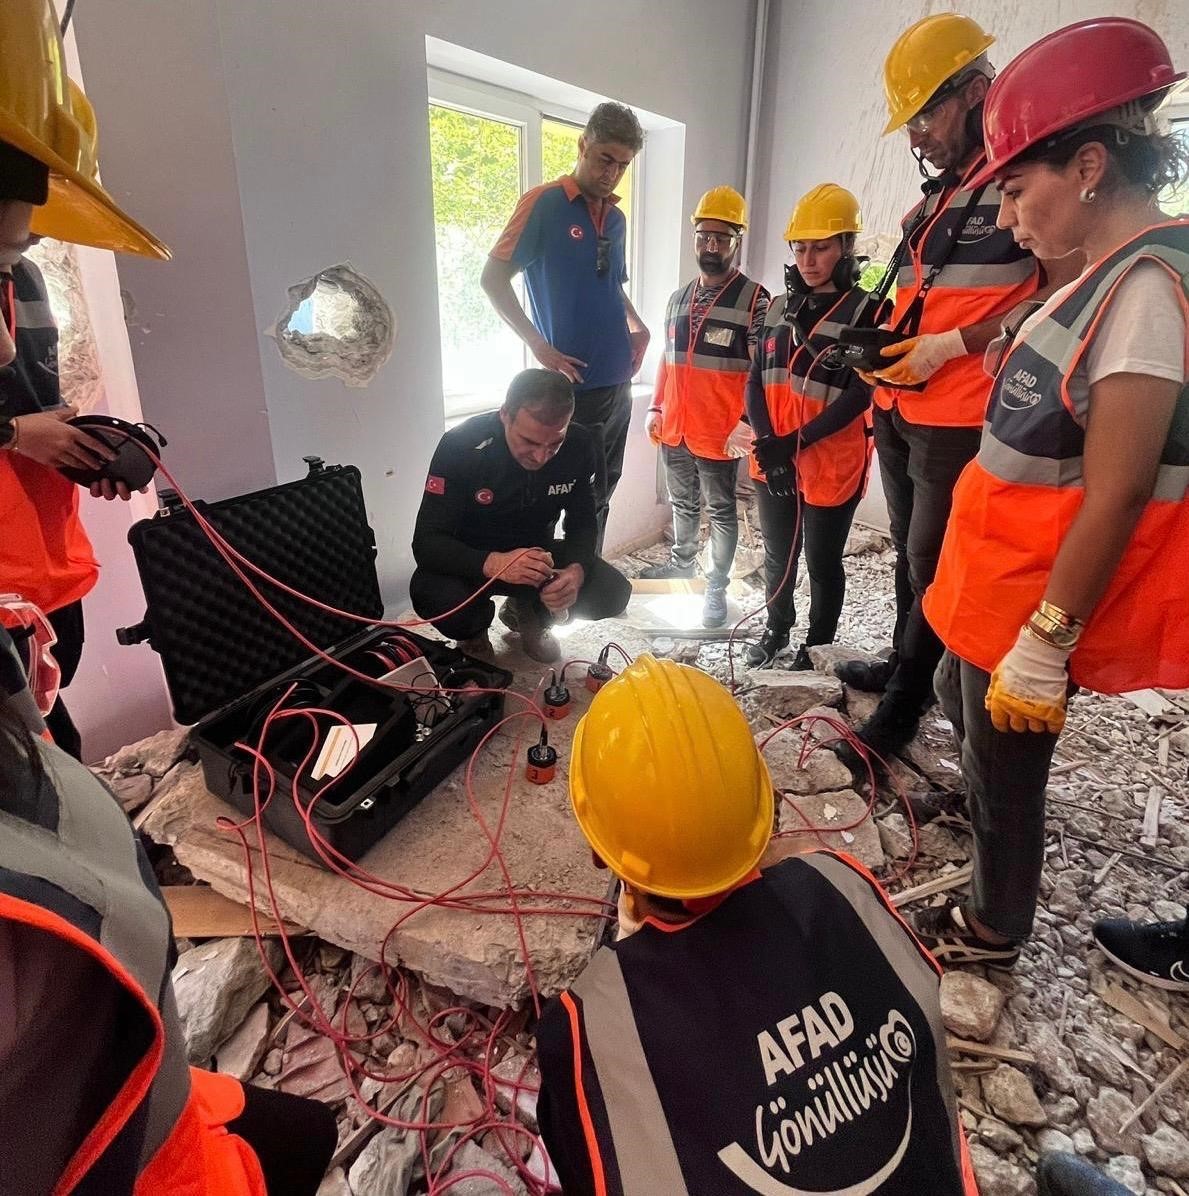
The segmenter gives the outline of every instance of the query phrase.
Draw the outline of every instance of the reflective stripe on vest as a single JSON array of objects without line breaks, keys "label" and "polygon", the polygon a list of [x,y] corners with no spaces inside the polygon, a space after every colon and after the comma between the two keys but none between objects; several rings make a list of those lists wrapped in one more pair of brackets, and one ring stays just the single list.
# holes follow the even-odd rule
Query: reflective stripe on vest
[{"label": "reflective stripe on vest", "polygon": [[[1010,231],[998,229],[999,194],[991,184],[983,187],[968,212],[967,207],[974,193],[962,184],[985,164],[981,153],[955,189],[925,198],[904,217],[902,229],[909,228],[925,204],[930,214],[913,238],[909,254],[898,272],[892,326],[902,319],[937,261],[945,259],[925,298],[917,334],[943,332],[981,322],[1008,311],[1035,292],[1039,285],[1039,268],[1032,254],[1016,245]],[[877,386],[874,402],[885,410],[896,406],[905,420],[922,425],[980,427],[984,421],[990,382],[982,368],[982,353],[961,355],[942,366],[919,393]]]},{"label": "reflective stripe on vest", "polygon": [[[837,971],[804,977],[804,992],[786,996],[797,1014],[754,1026],[743,1018],[768,1018],[770,994],[751,975],[719,974],[721,992],[699,1002],[691,992],[690,1009],[670,1008],[662,1023],[642,1021],[632,992],[653,993],[652,1014],[660,1016],[665,992],[681,978],[665,971],[666,942],[599,952],[573,987],[572,1027],[579,1027],[595,1074],[578,1078],[580,1088],[599,1093],[597,1111],[588,1127],[608,1196],[678,1196],[713,1191],[721,1196],[837,1190],[855,1193],[930,1191],[934,1196],[976,1196],[968,1171],[940,1013],[937,967],[883,898],[876,882],[861,866],[827,852],[816,852],[771,868],[758,883],[767,886],[756,907],[794,921],[800,900],[811,894],[814,914],[850,936],[854,975],[843,981]],[[687,1055],[709,1046],[707,1024],[717,1011],[733,1018],[722,1058],[691,1062],[671,1048],[678,1027],[689,1035]],[[883,984],[871,1007],[859,1005],[861,990],[872,996],[871,975]],[[725,927],[743,927],[724,909]],[[696,932],[689,926],[674,928],[679,936]],[[647,927],[639,934],[670,936]],[[750,1044],[741,1058],[739,1039]]]},{"label": "reflective stripe on vest", "polygon": [[[1159,264],[1174,281],[1189,323],[1185,278],[1189,276],[1189,220],[1154,226],[1100,260],[1009,354],[997,377],[980,453],[959,481],[936,579],[924,602],[929,620],[949,649],[987,671],[998,663],[1045,592],[1056,555],[1082,503],[1088,395],[1071,395],[1070,382],[1124,278],[1142,260]],[[1184,560],[1189,557],[1189,388],[1182,389],[1150,498],[1103,598],[1098,603],[1069,662],[1075,683],[1106,694],[1153,687],[1181,689],[1189,686],[1189,620],[1185,620]]]},{"label": "reflective stripe on vest", "polygon": [[[823,412],[828,405],[842,396],[853,377],[850,368],[828,368],[821,355],[837,342],[841,330],[850,325],[875,322],[873,298],[856,287],[843,294],[814,325],[805,345],[794,348],[791,324],[785,319],[786,297],[778,297],[770,306],[759,350],[766,408],[773,436],[791,434]],[[866,480],[872,445],[869,429],[869,416],[859,416],[833,435],[798,452],[796,465],[798,488],[805,501],[815,506],[837,506],[849,500]],[[764,477],[753,456],[749,462],[751,476],[758,481]]]},{"label": "reflective stripe on vest", "polygon": [[[695,456],[716,460],[730,459],[725,450],[726,441],[743,416],[744,394],[751,359],[748,335],[761,286],[738,272],[719,293],[696,329],[691,328],[692,302],[699,282],[695,280],[670,297],[666,315],[666,346],[654,402],[662,411],[661,442],[672,447],[684,443]],[[690,344],[691,333],[697,333],[694,345]]]},{"label": "reflective stripe on vest", "polygon": [[[0,914],[49,932],[99,961],[125,991],[130,989],[154,1024],[144,1043],[128,1032],[125,1043],[112,1043],[112,1053],[136,1051],[121,1061],[127,1078],[79,1148],[58,1189],[91,1191],[86,1174],[110,1151],[135,1150],[135,1157],[122,1160],[121,1168],[140,1175],[164,1157],[176,1155],[171,1173],[180,1181],[174,1186],[154,1189],[154,1196],[215,1192],[203,1181],[206,1170],[200,1138],[192,1141],[190,1073],[168,971],[172,937],[169,917],[130,824],[114,797],[91,773],[51,745],[39,743],[47,776],[36,790],[0,794]],[[244,1183],[219,1190],[230,1196],[264,1191]],[[170,1150],[180,1124],[191,1131],[181,1151]],[[142,1119],[143,1139],[123,1138],[124,1128]]]}]

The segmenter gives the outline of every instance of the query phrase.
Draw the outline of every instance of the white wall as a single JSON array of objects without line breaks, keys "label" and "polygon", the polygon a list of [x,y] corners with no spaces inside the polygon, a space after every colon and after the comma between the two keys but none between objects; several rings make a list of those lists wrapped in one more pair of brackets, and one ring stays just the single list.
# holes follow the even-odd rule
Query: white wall
[{"label": "white wall", "polygon": [[[919,197],[919,176],[904,133],[880,136],[887,117],[882,85],[882,62],[899,33],[929,13],[958,10],[976,20],[998,40],[988,53],[998,68],[1043,35],[1072,22],[1109,13],[1137,18],[1154,27],[1167,41],[1175,64],[1189,66],[1189,5],[1183,0],[1115,0],[1108,6],[1100,0],[968,0],[958,4],[927,0],[872,3],[867,0],[773,0],[767,43],[752,251],[762,279],[771,287],[780,287],[787,250],[781,238],[791,206],[799,196],[819,182],[835,181],[856,193],[864,209],[865,239],[879,236],[885,245],[896,243],[900,217]],[[877,471],[858,517],[887,527]]]},{"label": "white wall", "polygon": [[[426,463],[443,425],[427,112],[425,35],[432,35],[664,115],[687,126],[683,210],[711,184],[743,182],[754,0],[734,2],[728,21],[718,0],[606,0],[598,6],[559,6],[548,0],[263,0],[185,0],[90,0],[76,9],[75,26],[88,91],[99,113],[104,179],[113,192],[175,251],[172,264],[119,259],[120,281],[138,313],[130,331],[144,414],[171,439],[168,459],[193,495],[213,499],[301,475],[304,453],[360,465],[379,545],[381,584],[389,602],[401,602],[412,566],[409,544]],[[396,313],[400,329],[393,356],[367,389],[304,379],[288,370],[264,332],[282,312],[290,284],[346,260],[375,283]],[[634,444],[608,540],[627,539],[640,516],[657,517],[653,456]],[[140,593],[127,549],[110,536],[105,546],[105,581],[135,607]],[[110,642],[115,623],[95,618],[83,672],[97,660],[96,641]],[[664,294],[642,313],[659,337]],[[681,227],[683,273],[694,270],[686,227]]]}]

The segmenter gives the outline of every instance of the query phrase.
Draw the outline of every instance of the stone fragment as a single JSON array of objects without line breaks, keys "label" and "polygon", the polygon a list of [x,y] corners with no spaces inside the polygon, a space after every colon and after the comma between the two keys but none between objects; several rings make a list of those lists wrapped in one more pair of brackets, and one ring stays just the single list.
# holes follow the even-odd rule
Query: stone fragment
[{"label": "stone fragment", "polygon": [[[921,856],[944,862],[965,862],[969,857],[968,850],[950,829],[935,822],[918,826],[918,852]],[[886,853],[894,858],[901,859],[907,858],[913,850],[911,829],[904,815],[894,811],[880,819],[879,826],[881,842]]]},{"label": "stone fragment", "polygon": [[1037,1097],[1027,1076],[1015,1068],[1001,1063],[995,1070],[982,1078],[982,1090],[985,1099],[995,1113],[1011,1124],[1035,1127],[1047,1124],[1047,1116]]},{"label": "stone fragment", "polygon": [[269,1010],[267,1002],[262,1001],[253,1008],[239,1027],[215,1052],[216,1070],[242,1081],[248,1080],[256,1070],[262,1059],[266,1048],[269,1030]]},{"label": "stone fragment", "polygon": [[324,1178],[317,1191],[316,1196],[353,1196],[352,1192],[345,1174],[341,1168],[333,1168]]},{"label": "stone fragment", "polygon": [[945,972],[941,980],[940,993],[942,1018],[947,1029],[958,1037],[983,1042],[990,1038],[1000,1017],[1005,999],[1005,994],[993,984],[969,973],[958,970]]},{"label": "stone fragment", "polygon": [[1023,1139],[1020,1134],[1009,1126],[993,1118],[985,1118],[979,1123],[978,1130],[980,1138],[1000,1154],[1006,1153],[1023,1145]]},{"label": "stone fragment", "polygon": [[835,664],[851,661],[873,662],[883,658],[874,653],[840,644],[811,646],[806,650],[816,670],[834,677]]},{"label": "stone fragment", "polygon": [[853,526],[848,534],[843,552],[843,556],[861,555],[872,552],[880,552],[889,546],[889,541],[885,534],[875,529],[859,526]]},{"label": "stone fragment", "polygon": [[1081,1155],[1092,1155],[1097,1153],[1097,1146],[1090,1130],[1082,1127],[1074,1131],[1072,1138],[1075,1151]]},{"label": "stone fragment", "polygon": [[[189,1061],[197,1065],[206,1065],[217,1047],[240,1025],[255,1002],[263,995],[270,983],[255,942],[252,938],[230,938],[210,941],[181,954],[173,972],[173,982],[181,1024],[186,1037]],[[264,948],[274,971],[280,966],[281,950],[278,943],[268,942]]]},{"label": "stone fragment", "polygon": [[[850,789],[853,783],[850,771],[833,752],[822,746],[810,752],[802,765],[803,733],[799,728],[790,728],[769,741],[764,749],[764,757],[775,788],[799,795]],[[761,732],[757,739],[763,740],[771,732]]]},{"label": "stone fragment", "polygon": [[352,1096],[352,1090],[344,1072],[343,1062],[333,1041],[295,1018],[288,1028],[283,1069],[277,1084],[278,1090],[295,1095],[309,1097],[331,1104],[345,1100]]},{"label": "stone fragment", "polygon": [[[350,1190],[353,1196],[406,1196],[420,1153],[420,1144],[417,1132],[388,1127],[371,1137],[349,1169]],[[421,1090],[415,1088],[406,1093],[396,1104],[390,1114],[396,1120],[410,1121],[419,1120],[424,1112],[431,1121],[440,1113],[442,1101],[441,1087],[437,1086],[431,1092],[427,1109],[423,1110]]]},{"label": "stone fragment", "polygon": [[981,1142],[975,1142],[970,1145],[970,1154],[981,1196],[1034,1196],[1037,1191],[1035,1181],[1028,1172],[1006,1159],[1001,1158]]},{"label": "stone fragment", "polygon": [[[870,869],[882,868],[886,861],[873,820],[867,816],[867,804],[851,790],[784,799],[780,804],[779,830],[785,832],[806,832],[810,827],[817,828],[824,847],[853,856]],[[849,829],[828,830],[832,826]]]},{"label": "stone fragment", "polygon": [[1148,1189],[1139,1159],[1132,1155],[1121,1155],[1108,1159],[1103,1169],[1106,1175],[1137,1196],[1144,1196]]},{"label": "stone fragment", "polygon": [[1133,1115],[1135,1107],[1130,1098],[1113,1088],[1105,1087],[1088,1101],[1086,1108],[1086,1120],[1097,1144],[1110,1154],[1139,1154],[1141,1149],[1141,1128],[1134,1121],[1125,1129],[1120,1128]]},{"label": "stone fragment", "polygon": [[1189,1178],[1189,1139],[1182,1133],[1167,1125],[1161,1125],[1155,1132],[1144,1136],[1142,1142],[1144,1156],[1153,1170],[1165,1176],[1175,1179]]},{"label": "stone fragment", "polygon": [[104,768],[116,773],[144,772],[154,778],[162,778],[188,750],[189,728],[174,728],[165,730],[131,745],[124,747],[104,761]]},{"label": "stone fragment", "polygon": [[283,1063],[283,1051],[281,1047],[277,1047],[269,1050],[264,1057],[261,1070],[267,1075],[272,1076],[279,1075],[282,1069]]},{"label": "stone fragment", "polygon": [[507,1164],[473,1142],[468,1140],[455,1154],[449,1176],[475,1170],[484,1171],[497,1175],[506,1187],[492,1179],[482,1176],[473,1176],[451,1184],[449,1190],[456,1196],[506,1196],[509,1191],[518,1196],[527,1196],[527,1190],[519,1176]]},{"label": "stone fragment", "polygon": [[1076,1099],[1068,1095],[1054,1095],[1047,1098],[1042,1102],[1048,1116],[1049,1124],[1055,1126],[1069,1126],[1080,1113],[1080,1107]]},{"label": "stone fragment", "polygon": [[492,1069],[496,1105],[505,1113],[511,1111],[514,1101],[518,1119],[532,1131],[537,1131],[537,1101],[541,1080],[540,1072],[535,1063],[521,1056],[511,1055]]},{"label": "stone fragment", "polygon": [[1129,1088],[1131,1080],[1129,1072],[1115,1056],[1103,1048],[1100,1042],[1088,1035],[1080,1034],[1071,1034],[1069,1038],[1070,1045],[1083,1070],[1093,1076],[1109,1084],[1119,1088]]},{"label": "stone fragment", "polygon": [[1048,1128],[1039,1130],[1036,1136],[1037,1146],[1041,1153],[1076,1153],[1074,1140],[1071,1136],[1057,1129]]},{"label": "stone fragment", "polygon": [[[842,684],[838,679],[814,672],[776,669],[761,669],[750,672],[747,677],[751,687],[741,698],[741,704],[750,718],[763,720],[755,723],[756,729],[771,728],[770,721],[762,718],[765,714],[780,721],[798,717],[818,705],[836,707],[842,702]],[[831,710],[836,718],[839,712]]]},{"label": "stone fragment", "polygon": [[1059,877],[1047,899],[1046,904],[1049,911],[1063,918],[1075,919],[1084,907],[1073,878],[1068,873]]},{"label": "stone fragment", "polygon": [[109,784],[124,812],[130,816],[139,811],[148,801],[151,796],[153,787],[153,778],[147,774],[137,773],[126,776],[117,775],[111,778]]},{"label": "stone fragment", "polygon": [[1060,1040],[1054,1027],[1046,1022],[1034,1024],[1030,1029],[1027,1045],[1035,1054],[1038,1067],[1053,1088],[1059,1092],[1068,1094],[1074,1091],[1078,1073],[1076,1060],[1072,1051]]}]

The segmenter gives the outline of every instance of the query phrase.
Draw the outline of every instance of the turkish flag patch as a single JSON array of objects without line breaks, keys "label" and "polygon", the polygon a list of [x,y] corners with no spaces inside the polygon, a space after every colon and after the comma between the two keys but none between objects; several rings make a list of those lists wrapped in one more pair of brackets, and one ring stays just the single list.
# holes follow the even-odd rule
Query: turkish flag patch
[{"label": "turkish flag patch", "polygon": [[428,475],[426,481],[424,492],[440,496],[445,494],[446,485],[445,478],[433,475]]},{"label": "turkish flag patch", "polygon": [[484,505],[489,505],[493,502],[494,496],[493,491],[487,488],[482,488],[475,493],[475,501]]},{"label": "turkish flag patch", "polygon": [[768,338],[765,345],[765,353],[771,353],[775,352],[777,340],[775,336]]},{"label": "turkish flag patch", "polygon": [[570,237],[575,240],[582,240],[584,237],[584,231],[582,227],[575,224],[570,227],[569,232]]}]

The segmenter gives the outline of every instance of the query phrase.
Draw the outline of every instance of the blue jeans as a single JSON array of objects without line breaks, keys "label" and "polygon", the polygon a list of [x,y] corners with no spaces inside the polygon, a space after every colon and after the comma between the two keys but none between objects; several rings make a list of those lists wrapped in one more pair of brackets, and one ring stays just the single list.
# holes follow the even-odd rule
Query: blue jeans
[{"label": "blue jeans", "polygon": [[1102,1174],[1095,1168],[1078,1157],[1065,1153],[1052,1153],[1041,1157],[1037,1174],[1039,1196],[1127,1196],[1130,1190]]}]

